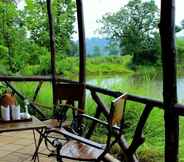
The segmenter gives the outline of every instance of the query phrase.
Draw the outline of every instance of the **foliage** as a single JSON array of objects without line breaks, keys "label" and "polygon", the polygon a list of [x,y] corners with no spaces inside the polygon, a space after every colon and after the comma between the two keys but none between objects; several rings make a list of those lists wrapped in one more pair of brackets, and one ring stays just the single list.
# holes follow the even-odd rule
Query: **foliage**
[{"label": "foliage", "polygon": [[[121,51],[121,54],[130,54],[134,56],[132,57],[140,57],[140,59],[138,60],[145,59],[145,61],[153,62],[152,61],[151,59],[146,59],[144,58],[149,58],[143,56],[148,54],[153,55],[158,55],[159,49],[157,49],[159,46],[159,37],[157,28],[159,19],[158,9],[154,1],[152,0],[144,2],[141,1],[143,0],[130,0],[127,5],[121,8],[118,12],[114,13],[109,13],[105,14],[99,22],[103,24],[103,26],[100,31],[101,33],[106,34],[106,36],[110,38],[111,40],[115,42],[119,42],[120,47]],[[136,62],[137,60],[133,58],[133,63],[136,64],[141,64],[142,62]],[[144,54],[140,55],[139,54],[143,52],[144,50]],[[154,58],[158,58],[158,56],[153,56]],[[154,52],[157,51],[156,53]]]},{"label": "foliage", "polygon": [[120,53],[119,45],[117,43],[110,41],[108,45],[106,47],[106,51],[108,51],[108,54],[111,55],[119,55]]},{"label": "foliage", "polygon": [[[99,74],[105,74],[107,75],[124,73],[132,73],[132,71],[128,69],[128,66],[127,66],[130,62],[132,58],[133,57],[126,55],[128,56],[109,56],[103,57],[99,56],[95,57],[89,57],[87,60],[87,64],[86,69],[87,73],[89,76]],[[58,75],[63,75],[66,77],[71,77],[69,78],[77,77],[79,72],[79,58],[77,57],[67,57],[65,56],[61,58],[56,62],[56,71]],[[40,65],[28,65],[21,69],[20,73],[26,75],[37,75],[39,74],[46,75],[50,73],[50,62],[48,56],[44,55],[43,54],[41,58],[40,56]]]},{"label": "foliage", "polygon": [[[53,11],[54,17],[54,27],[56,34],[56,46],[59,52],[65,53],[68,52],[69,48],[70,48],[69,44],[70,42],[71,36],[74,32],[74,28],[73,26],[75,19],[74,12],[75,14],[75,5],[74,1],[70,0],[66,1],[64,0],[54,0],[52,4]],[[49,39],[48,26],[48,22],[46,6],[46,2],[44,1],[26,0],[26,4],[24,12],[24,21],[30,33],[30,37],[34,42],[40,46],[45,47],[49,49]]]},{"label": "foliage", "polygon": [[[30,74],[34,73],[41,74],[48,74],[50,71],[49,61],[50,59],[49,49],[50,50],[49,42],[48,21],[47,16],[46,1],[40,0],[39,1],[33,0],[26,0],[24,8],[20,10],[17,6],[18,2],[7,0],[5,1],[0,1],[0,56],[1,60],[0,62],[7,71],[11,73],[17,73]],[[56,32],[56,38],[57,54],[60,55],[59,59],[61,59],[61,55],[76,55],[78,50],[76,44],[71,40],[71,36],[74,32],[75,12],[75,2],[72,0],[64,1],[66,0],[53,0],[52,6],[54,17],[54,24]],[[40,65],[40,69],[37,69],[38,65]]]},{"label": "foliage", "polygon": [[[1,57],[3,57],[3,62],[7,64],[7,68],[12,72],[17,72],[17,69],[22,66],[21,65],[19,61],[19,60],[22,55],[20,57],[20,51],[25,52],[23,48],[25,46],[23,45],[25,40],[26,34],[25,28],[22,26],[22,22],[20,16],[20,11],[17,10],[16,4],[12,1],[1,1],[0,4],[0,35]],[[2,47],[7,50],[2,51]]]},{"label": "foliage", "polygon": [[177,56],[176,59],[177,57],[177,62],[178,64],[182,64],[184,61],[184,40],[182,38],[178,38],[177,40],[176,38],[176,48]]}]

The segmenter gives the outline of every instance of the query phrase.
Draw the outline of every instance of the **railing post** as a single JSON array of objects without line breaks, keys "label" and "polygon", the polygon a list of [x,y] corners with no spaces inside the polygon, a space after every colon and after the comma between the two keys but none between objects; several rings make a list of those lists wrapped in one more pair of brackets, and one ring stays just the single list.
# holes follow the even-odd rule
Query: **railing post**
[{"label": "railing post", "polygon": [[177,162],[178,160],[178,147],[179,129],[179,125],[178,116],[175,111],[174,106],[177,102],[177,98],[176,71],[176,63],[175,30],[175,0],[162,0],[161,3],[161,14],[160,31],[161,39],[162,55],[163,77],[163,95],[165,112],[164,116],[165,120],[165,162]]}]

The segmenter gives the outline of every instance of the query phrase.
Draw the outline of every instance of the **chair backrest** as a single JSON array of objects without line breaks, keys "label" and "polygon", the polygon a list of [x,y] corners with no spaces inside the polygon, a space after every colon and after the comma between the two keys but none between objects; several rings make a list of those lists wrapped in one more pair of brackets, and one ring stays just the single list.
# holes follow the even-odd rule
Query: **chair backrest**
[{"label": "chair backrest", "polygon": [[122,95],[117,98],[114,99],[111,103],[111,109],[110,113],[112,113],[111,118],[112,118],[111,121],[113,126],[120,126],[122,125],[123,127],[124,114],[126,103],[127,94],[126,93]]},{"label": "chair backrest", "polygon": [[109,132],[108,131],[107,147],[111,147],[110,146],[113,142],[111,144],[111,138],[113,134],[115,134],[115,138],[118,138],[113,141],[116,141],[121,137],[124,125],[124,118],[126,102],[127,97],[127,93],[125,93],[123,94],[122,95],[118,97],[113,100],[112,99],[110,111],[108,124],[109,126],[108,130]]},{"label": "chair backrest", "polygon": [[78,102],[78,103],[77,107],[82,109],[82,100],[84,93],[84,86],[80,84],[64,83],[60,83],[56,84],[56,100],[58,103],[62,103],[62,101],[66,101],[68,103],[74,105],[72,106],[76,106],[73,104],[76,102]]},{"label": "chair backrest", "polygon": [[77,117],[79,113],[83,110],[83,102],[82,102],[84,94],[84,86],[80,84],[66,83],[57,83],[56,86],[56,93],[55,95],[57,103],[58,106],[55,107],[57,107],[54,113],[54,117],[58,119],[60,122],[60,127],[64,121],[67,120],[67,114],[68,110],[72,110],[72,115],[73,117],[71,126],[73,129],[77,129],[78,127],[78,121]]}]

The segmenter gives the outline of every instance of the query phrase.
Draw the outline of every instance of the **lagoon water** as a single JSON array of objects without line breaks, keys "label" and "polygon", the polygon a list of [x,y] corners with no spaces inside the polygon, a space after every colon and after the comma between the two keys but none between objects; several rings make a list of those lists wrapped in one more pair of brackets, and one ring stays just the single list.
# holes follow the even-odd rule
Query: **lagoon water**
[{"label": "lagoon water", "polygon": [[[86,82],[93,85],[101,86],[99,87],[101,87],[124,92],[126,91],[129,93],[144,96],[157,99],[162,100],[162,96],[163,86],[162,79],[157,77],[155,78],[150,78],[131,76],[124,76],[117,75],[113,76],[99,76],[95,78],[88,78],[90,79]],[[178,102],[184,104],[184,77],[181,77],[177,78],[177,88]]]}]

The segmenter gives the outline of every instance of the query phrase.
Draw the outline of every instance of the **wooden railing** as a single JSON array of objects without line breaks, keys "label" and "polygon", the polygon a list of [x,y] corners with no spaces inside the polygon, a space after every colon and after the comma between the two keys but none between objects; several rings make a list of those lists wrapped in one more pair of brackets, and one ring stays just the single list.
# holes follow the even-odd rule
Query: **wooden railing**
[{"label": "wooden railing", "polygon": [[[144,140],[143,133],[144,127],[149,116],[154,106],[162,108],[163,105],[161,101],[148,99],[148,98],[131,95],[128,95],[127,99],[129,102],[129,100],[137,102],[142,103],[145,105],[144,109],[137,124],[133,137],[133,139],[130,145],[129,146],[125,139],[123,135],[121,139],[118,143],[122,150],[123,150],[124,156],[125,157],[127,161],[133,162],[138,161],[135,155],[136,150],[138,149],[141,144],[143,144],[145,139]],[[86,85],[86,88],[91,91],[91,94],[93,99],[97,105],[97,110],[95,116],[95,117],[99,117],[101,113],[102,114],[108,118],[109,110],[102,101],[99,96],[98,93],[105,95],[116,97],[120,96],[122,94],[121,92],[117,92],[106,89],[101,88],[89,85]],[[95,121],[91,126],[88,132],[87,137],[88,138],[90,138],[95,128],[96,124]]]},{"label": "wooden railing", "polygon": [[[134,162],[138,161],[135,155],[136,150],[138,149],[140,145],[144,143],[144,139],[143,135],[144,127],[146,123],[153,108],[158,108],[163,111],[164,111],[163,104],[163,102],[159,100],[154,100],[149,98],[128,94],[127,100],[129,101],[133,101],[139,103],[144,104],[144,109],[142,113],[136,126],[132,141],[130,145],[129,146],[125,139],[123,135],[121,139],[118,143],[121,148],[122,148],[124,156],[125,157],[127,161]],[[99,118],[101,114],[102,114],[107,117],[108,117],[109,112],[109,108],[107,108],[99,96],[99,94],[101,94],[109,96],[116,97],[120,96],[123,92],[115,91],[98,87],[92,85],[86,84],[86,89],[90,91],[91,93],[92,98],[96,104],[97,105],[96,110],[94,117]],[[13,87],[8,81],[14,81],[18,82],[27,81],[51,81],[51,77],[49,76],[44,77],[40,76],[35,77],[4,77],[0,76],[0,80],[5,82],[17,95],[23,99],[24,99],[24,96]],[[183,116],[184,116],[184,105],[179,104],[175,104],[174,109],[178,115]],[[90,138],[96,126],[96,125],[95,121],[90,127],[88,132],[86,135],[87,138]],[[60,78],[58,76],[57,81],[60,82],[78,84],[78,82]],[[39,108],[36,105],[32,104],[33,108],[39,113],[41,114],[42,118],[45,118],[43,114]],[[38,84],[37,90],[35,92],[34,99],[36,99],[36,95],[37,96],[42,84]]]}]

